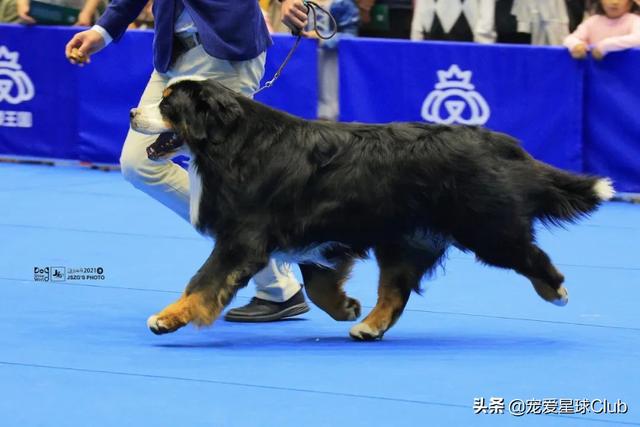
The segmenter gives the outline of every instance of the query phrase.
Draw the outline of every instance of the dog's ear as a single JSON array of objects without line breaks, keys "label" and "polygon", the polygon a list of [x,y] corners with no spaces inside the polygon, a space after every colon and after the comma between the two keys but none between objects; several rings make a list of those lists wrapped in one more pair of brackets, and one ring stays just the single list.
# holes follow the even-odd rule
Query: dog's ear
[{"label": "dog's ear", "polygon": [[206,111],[198,111],[193,105],[189,105],[189,108],[182,112],[179,122],[177,123],[178,133],[184,137],[188,141],[194,141],[192,142],[201,141],[207,139],[207,115]]},{"label": "dog's ear", "polygon": [[218,127],[228,128],[232,126],[243,116],[244,112],[237,98],[243,95],[238,94],[218,83],[213,81],[208,81],[203,84],[201,95],[201,100],[205,103],[209,113],[217,122]]}]

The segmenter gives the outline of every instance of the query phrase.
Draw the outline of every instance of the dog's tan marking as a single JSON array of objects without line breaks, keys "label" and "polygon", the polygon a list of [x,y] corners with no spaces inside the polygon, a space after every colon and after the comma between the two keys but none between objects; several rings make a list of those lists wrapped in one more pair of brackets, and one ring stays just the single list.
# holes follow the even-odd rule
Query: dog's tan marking
[{"label": "dog's tan marking", "polygon": [[401,289],[389,283],[382,269],[381,274],[381,278],[378,290],[378,298],[377,303],[372,311],[362,322],[351,329],[350,334],[353,338],[360,340],[373,340],[382,338],[383,334],[393,325],[399,316],[407,302],[408,296],[407,292],[403,293]]},{"label": "dog's tan marking", "polygon": [[171,88],[167,88],[163,90],[162,95],[163,98],[167,98],[172,93],[172,89]]},{"label": "dog's tan marking", "polygon": [[352,259],[338,263],[336,270],[310,265],[300,265],[303,274],[306,292],[311,301],[337,321],[351,321],[357,319],[361,313],[361,307],[359,301],[353,298],[347,296],[343,289],[343,285],[348,278],[353,263]]},{"label": "dog's tan marking", "polygon": [[436,251],[416,249],[403,243],[397,244],[380,245],[375,248],[376,256],[380,270],[380,275],[378,287],[378,299],[376,305],[366,318],[350,330],[351,337],[358,340],[370,340],[381,339],[386,331],[393,326],[403,312],[412,290],[418,289],[420,280],[425,272],[434,266],[443,253],[445,247],[438,247]]},{"label": "dog's tan marking", "polygon": [[237,290],[237,284],[241,276],[241,272],[233,272],[224,279],[224,286],[218,287],[213,286],[197,290],[188,294],[185,292],[178,300],[164,308],[161,312],[149,318],[147,324],[152,331],[157,334],[161,334],[173,332],[187,324],[192,323],[197,326],[207,326],[212,324],[219,316],[222,311],[229,302]]}]

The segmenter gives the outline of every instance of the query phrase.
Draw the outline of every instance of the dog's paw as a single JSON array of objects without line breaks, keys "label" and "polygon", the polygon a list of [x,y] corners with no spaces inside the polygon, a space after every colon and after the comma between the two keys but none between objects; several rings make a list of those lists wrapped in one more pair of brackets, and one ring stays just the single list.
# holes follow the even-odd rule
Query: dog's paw
[{"label": "dog's paw", "polygon": [[347,297],[344,304],[344,310],[346,314],[346,320],[351,321],[355,320],[360,317],[361,313],[361,306],[358,300],[350,297]]},{"label": "dog's paw", "polygon": [[561,286],[557,289],[553,288],[545,282],[539,279],[531,278],[531,281],[537,294],[542,298],[547,301],[557,306],[563,306],[567,305],[568,301],[568,292],[565,286]]},{"label": "dog's paw", "polygon": [[363,322],[362,322],[352,327],[349,333],[352,338],[359,341],[371,341],[379,339],[383,337],[384,332],[375,329]]},{"label": "dog's paw", "polygon": [[361,306],[358,300],[350,297],[346,297],[340,309],[335,311],[331,314],[334,319],[338,321],[351,321],[355,320],[360,316],[361,312]]},{"label": "dog's paw", "polygon": [[151,315],[147,321],[147,325],[152,332],[157,335],[160,335],[173,332],[183,326],[182,322],[176,321],[171,321],[171,319],[167,317],[160,318],[158,315]]},{"label": "dog's paw", "polygon": [[557,298],[549,302],[557,306],[563,306],[567,305],[568,301],[569,301],[568,294],[566,287],[562,286],[560,288],[556,290],[557,296]]}]

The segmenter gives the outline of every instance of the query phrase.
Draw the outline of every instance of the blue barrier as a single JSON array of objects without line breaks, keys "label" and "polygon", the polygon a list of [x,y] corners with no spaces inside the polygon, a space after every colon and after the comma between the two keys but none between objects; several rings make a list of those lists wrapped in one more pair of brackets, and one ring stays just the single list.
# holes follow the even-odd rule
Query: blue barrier
[{"label": "blue barrier", "polygon": [[[640,103],[640,92],[631,83],[640,63],[639,50],[609,54],[603,62],[573,61],[563,48],[399,41],[395,40],[343,39],[339,50],[341,119],[346,121],[381,122],[405,120],[480,124],[516,136],[535,157],[563,168],[613,177],[619,191],[640,192],[640,121],[633,116]],[[79,160],[97,163],[117,163],[120,149],[128,128],[127,112],[138,100],[151,71],[151,32],[129,32],[118,44],[95,56],[91,65],[80,69],[68,64],[63,55],[63,46],[76,30],[67,28],[0,25],[0,155]],[[317,106],[316,42],[304,39],[276,86],[258,95],[257,100],[306,118],[315,118]],[[275,44],[268,52],[266,78],[271,77],[288,52],[294,39],[288,36],[274,36]]]},{"label": "blue barrier", "polygon": [[[32,27],[12,25],[0,25],[0,155],[72,160],[103,164],[117,164],[124,139],[128,130],[128,111],[137,104],[152,71],[151,51],[152,33],[148,31],[128,31],[121,40],[93,57],[91,64],[82,68],[69,64],[64,55],[64,46],[78,29],[63,27]],[[317,43],[312,40],[303,40],[288,65],[286,71],[272,88],[260,93],[257,99],[272,106],[306,118],[315,118],[317,109]],[[291,47],[294,40],[291,36],[274,36],[274,46],[270,49],[266,65],[265,80],[271,78]]]},{"label": "blue barrier", "polygon": [[0,26],[0,120],[0,154],[60,159],[78,159],[77,127],[78,117],[77,75],[64,56],[63,48],[68,40],[70,32],[54,28],[44,30],[20,26]]},{"label": "blue barrier", "polygon": [[609,54],[603,62],[590,62],[586,68],[585,103],[585,127],[584,154],[585,170],[595,174],[611,177],[620,191],[640,193],[640,118],[638,114],[640,103],[640,92],[637,82],[637,75],[640,68],[640,52],[636,50]]},{"label": "blue barrier", "polygon": [[446,43],[368,40],[341,41],[339,56],[341,99],[341,120],[374,122],[407,121],[425,120],[440,123],[456,123],[481,125],[518,137],[532,155],[562,168],[578,171],[583,170],[582,157],[582,67],[562,49],[500,45],[492,46],[467,43]]}]

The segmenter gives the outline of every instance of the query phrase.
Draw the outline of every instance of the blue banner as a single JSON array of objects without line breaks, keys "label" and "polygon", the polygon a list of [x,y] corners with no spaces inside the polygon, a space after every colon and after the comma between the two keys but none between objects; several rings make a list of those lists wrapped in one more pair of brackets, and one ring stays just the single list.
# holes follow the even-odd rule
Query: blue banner
[{"label": "blue banner", "polygon": [[578,171],[582,170],[582,115],[583,73],[581,64],[573,60],[564,49],[525,46],[485,45],[466,43],[444,43],[365,39],[343,39],[339,45],[341,119],[347,121],[379,122],[402,121],[420,121],[482,125],[494,130],[505,132],[520,139],[529,152],[537,158],[563,168]]},{"label": "blue banner", "polygon": [[[137,104],[152,71],[152,31],[130,31],[119,41],[93,57],[91,64],[81,67],[70,65],[64,56],[64,47],[78,28],[0,25],[0,155],[85,161],[93,163],[117,164],[124,139],[128,130],[128,111]],[[305,38],[301,42],[284,71],[273,87],[262,92],[257,99],[274,107],[302,117],[315,118],[317,107],[317,42]],[[286,35],[274,36],[274,46],[268,50],[264,81],[271,79],[293,45],[294,38]]]},{"label": "blue banner", "polygon": [[37,27],[12,25],[1,25],[0,30],[0,155],[5,155],[59,159],[77,159],[78,154],[77,133],[78,106],[76,73],[73,66],[69,64],[64,55],[64,47],[71,33],[67,30],[53,28],[43,31]]},{"label": "blue banner", "polygon": [[153,70],[151,48],[153,33],[148,31],[129,31],[115,44],[92,56],[90,64],[73,70],[77,73],[78,122],[78,160],[94,163],[114,164],[119,162],[119,157],[124,140],[129,129],[129,109],[136,107]]},{"label": "blue banner", "polygon": [[585,170],[591,173],[612,177],[616,190],[640,193],[640,119],[637,114],[640,109],[640,88],[637,83],[637,76],[640,69],[640,52],[636,50],[608,54],[603,61],[593,61],[588,63],[586,78],[585,107]]}]

